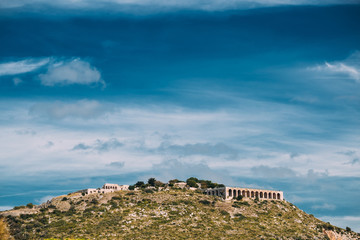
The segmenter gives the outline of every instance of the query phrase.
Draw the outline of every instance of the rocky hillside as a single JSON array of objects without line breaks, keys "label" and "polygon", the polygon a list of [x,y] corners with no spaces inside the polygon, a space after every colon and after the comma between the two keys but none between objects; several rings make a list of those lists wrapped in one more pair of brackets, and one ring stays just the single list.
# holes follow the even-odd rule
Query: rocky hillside
[{"label": "rocky hillside", "polygon": [[305,213],[292,204],[284,201],[260,201],[249,199],[225,201],[217,197],[205,195],[197,191],[170,189],[158,192],[148,189],[137,191],[125,191],[103,194],[83,195],[78,193],[56,197],[46,206],[40,208],[36,206],[2,212],[7,228],[13,239],[152,239],[330,239],[360,239],[356,233],[338,228],[323,222],[311,215]]}]

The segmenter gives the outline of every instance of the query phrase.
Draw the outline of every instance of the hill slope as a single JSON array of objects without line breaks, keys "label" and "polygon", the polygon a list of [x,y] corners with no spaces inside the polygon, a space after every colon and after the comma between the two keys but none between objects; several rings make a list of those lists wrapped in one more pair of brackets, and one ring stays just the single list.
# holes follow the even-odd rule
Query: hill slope
[{"label": "hill slope", "polygon": [[342,239],[358,239],[356,234],[333,226],[305,213],[290,203],[283,201],[257,201],[252,199],[237,201],[224,201],[217,197],[204,195],[198,192],[172,189],[167,191],[155,192],[147,191],[125,191],[112,193],[88,195],[83,196],[78,193],[59,197],[52,199],[51,204],[44,208],[22,209],[4,212],[12,236],[16,239],[78,238],[85,239],[329,239],[323,230],[334,230],[342,235]]}]

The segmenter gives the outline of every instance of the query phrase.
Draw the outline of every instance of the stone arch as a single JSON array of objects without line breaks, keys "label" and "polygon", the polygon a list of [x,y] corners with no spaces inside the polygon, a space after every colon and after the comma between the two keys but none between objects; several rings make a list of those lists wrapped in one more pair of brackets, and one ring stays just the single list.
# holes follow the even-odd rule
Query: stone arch
[{"label": "stone arch", "polygon": [[269,199],[272,199],[272,194],[270,193],[268,193]]},{"label": "stone arch", "polygon": [[276,199],[276,193],[273,193],[273,199]]},{"label": "stone arch", "polygon": [[253,199],[254,195],[254,191],[251,191],[251,196]]},{"label": "stone arch", "polygon": [[215,190],[215,195],[218,196],[219,196],[219,194],[218,190]]},{"label": "stone arch", "polygon": [[264,198],[267,198],[267,192],[264,193]]},{"label": "stone arch", "polygon": [[255,193],[255,197],[259,198],[259,192],[257,190]]},{"label": "stone arch", "polygon": [[248,189],[247,193],[247,197],[250,198],[250,191]]},{"label": "stone arch", "polygon": [[242,196],[245,197],[246,197],[246,194],[244,189],[242,192]]},{"label": "stone arch", "polygon": [[280,193],[277,193],[277,199],[280,199]]},{"label": "stone arch", "polygon": [[260,198],[263,198],[263,192],[260,192]]},{"label": "stone arch", "polygon": [[241,196],[241,190],[238,190],[238,196]]},{"label": "stone arch", "polygon": [[236,195],[236,190],[234,188],[233,192],[233,196],[235,199]]},{"label": "stone arch", "polygon": [[229,189],[229,194],[230,198],[232,195],[232,191],[233,190]]}]

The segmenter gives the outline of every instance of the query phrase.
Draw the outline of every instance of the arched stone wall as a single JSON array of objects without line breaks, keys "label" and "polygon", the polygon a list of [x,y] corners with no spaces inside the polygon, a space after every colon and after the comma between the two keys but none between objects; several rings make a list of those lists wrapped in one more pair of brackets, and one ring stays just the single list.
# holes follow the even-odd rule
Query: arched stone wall
[{"label": "arched stone wall", "polygon": [[239,196],[241,196],[245,198],[257,198],[261,200],[283,200],[283,194],[281,191],[277,191],[253,189],[225,187],[221,187],[223,188],[208,189],[203,192],[208,195],[209,195],[222,197],[226,199],[234,199],[238,197]]}]

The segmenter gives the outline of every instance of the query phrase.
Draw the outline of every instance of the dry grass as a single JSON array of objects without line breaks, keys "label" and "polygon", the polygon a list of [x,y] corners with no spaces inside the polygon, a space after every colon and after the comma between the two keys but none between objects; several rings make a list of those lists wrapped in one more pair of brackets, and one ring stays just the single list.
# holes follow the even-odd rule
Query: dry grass
[{"label": "dry grass", "polygon": [[8,240],[13,238],[10,238],[10,235],[7,224],[3,218],[0,218],[0,240]]},{"label": "dry grass", "polygon": [[[75,195],[64,201],[59,198],[54,199],[51,207],[44,209],[39,213],[31,215],[22,215],[18,217],[8,217],[12,235],[17,239],[148,239],[327,239],[323,232],[324,229],[333,227],[300,210],[290,203],[277,201],[258,201],[249,200],[225,202],[220,198],[190,191],[176,190],[150,193],[142,192],[121,192],[86,196],[82,197]],[[334,229],[341,232],[343,229]]]}]

